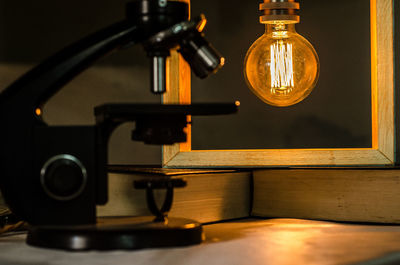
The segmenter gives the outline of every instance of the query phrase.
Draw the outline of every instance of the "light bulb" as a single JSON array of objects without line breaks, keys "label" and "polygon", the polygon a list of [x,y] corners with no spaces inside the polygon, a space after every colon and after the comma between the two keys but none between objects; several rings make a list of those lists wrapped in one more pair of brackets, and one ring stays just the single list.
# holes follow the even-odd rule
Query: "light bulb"
[{"label": "light bulb", "polygon": [[260,18],[260,22],[264,24],[266,29],[264,34],[252,44],[247,53],[244,65],[244,73],[247,84],[254,94],[266,103],[275,106],[284,107],[293,105],[301,101],[309,95],[317,83],[319,75],[319,61],[317,53],[311,44],[303,37],[296,32],[295,28],[295,24],[299,22],[299,17],[297,13],[299,9],[299,4],[293,0],[264,0],[265,2],[260,5],[260,9],[264,11],[264,15]]}]

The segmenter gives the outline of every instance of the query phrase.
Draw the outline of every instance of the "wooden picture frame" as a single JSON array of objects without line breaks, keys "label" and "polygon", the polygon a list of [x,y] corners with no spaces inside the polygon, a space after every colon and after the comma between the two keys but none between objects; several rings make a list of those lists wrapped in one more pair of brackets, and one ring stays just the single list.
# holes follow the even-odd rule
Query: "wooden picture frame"
[{"label": "wooden picture frame", "polygon": [[[187,129],[188,139],[187,143],[163,147],[163,166],[168,167],[265,167],[288,166],[365,166],[369,165],[380,166],[390,166],[395,164],[395,134],[394,62],[394,53],[393,46],[394,26],[393,21],[394,15],[393,0],[370,0],[371,50],[371,95],[372,141],[371,148],[313,149],[256,149],[234,150],[191,150],[191,129],[189,124]],[[162,97],[165,104],[171,103],[190,104],[190,69],[186,62],[174,51],[168,63],[169,68],[167,93]]]}]

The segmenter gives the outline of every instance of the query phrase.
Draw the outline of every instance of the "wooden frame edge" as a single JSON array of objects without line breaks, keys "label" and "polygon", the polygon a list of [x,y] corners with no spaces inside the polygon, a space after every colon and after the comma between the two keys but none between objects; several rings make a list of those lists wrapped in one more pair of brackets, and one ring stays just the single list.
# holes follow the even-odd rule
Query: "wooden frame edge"
[{"label": "wooden frame edge", "polygon": [[[163,96],[162,100],[163,104],[191,104],[191,71],[190,67],[187,63],[176,50],[171,52],[171,56],[167,59],[167,92]],[[162,166],[166,165],[177,155],[181,152],[191,150],[191,125],[186,126],[187,142],[185,143],[170,145],[171,146],[164,145],[162,148]],[[192,118],[189,116],[188,121]]]},{"label": "wooden frame edge", "polygon": [[[191,128],[188,126],[188,143],[163,147],[163,166],[170,167],[263,167],[286,166],[339,166],[394,165],[395,161],[394,90],[394,81],[393,18],[394,14],[393,5],[393,0],[370,0],[371,12],[371,89],[372,133],[372,148],[326,149],[275,149],[223,150],[191,150]],[[163,103],[173,103],[186,104],[190,103],[190,68],[178,54],[172,55],[170,67],[171,71],[170,76],[169,88],[163,98]]]},{"label": "wooden frame edge", "polygon": [[[381,151],[370,148],[364,149],[294,149],[240,150],[219,150],[179,152],[172,158],[168,162],[165,166],[170,167],[264,167],[279,167],[302,166],[351,166],[358,165],[362,166],[373,165],[385,165],[393,163]],[[305,161],[315,161],[309,164]]]},{"label": "wooden frame edge", "polygon": [[[383,153],[393,164],[395,161],[395,137],[394,90],[394,49],[393,45],[394,31],[393,33],[394,26],[393,22],[394,14],[393,0],[371,0],[371,50],[374,56],[371,56],[371,64],[373,69],[372,74],[377,76],[372,83],[372,88],[375,92],[377,96],[376,109],[377,130],[375,130],[377,135],[377,149]],[[373,145],[374,148],[374,140]]]}]

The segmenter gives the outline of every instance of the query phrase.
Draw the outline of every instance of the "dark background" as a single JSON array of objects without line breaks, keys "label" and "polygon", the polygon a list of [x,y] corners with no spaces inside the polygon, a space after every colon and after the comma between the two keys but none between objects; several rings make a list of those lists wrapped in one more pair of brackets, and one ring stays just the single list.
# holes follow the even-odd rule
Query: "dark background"
[{"label": "dark background", "polygon": [[298,32],[312,43],[319,55],[321,68],[319,81],[313,92],[303,102],[287,108],[272,107],[262,102],[247,88],[243,76],[243,62],[247,50],[256,39],[264,33],[264,26],[258,23],[258,1],[227,1],[214,1],[212,6],[203,5],[204,1],[192,1],[193,15],[204,10],[209,20],[207,35],[227,58],[227,65],[217,74],[204,81],[193,78],[192,93],[194,102],[201,101],[241,101],[240,113],[235,117],[195,118],[193,129],[193,149],[306,148],[326,148],[371,147],[370,68],[370,16],[369,1],[362,0],[338,1],[304,0],[300,2],[301,23],[296,26]]},{"label": "dark background", "polygon": [[[252,94],[245,84],[242,72],[243,60],[248,48],[264,31],[264,26],[258,23],[258,1],[218,0],[192,0],[192,16],[205,12],[208,19],[206,36],[227,59],[227,64],[218,74],[205,80],[192,78],[192,102],[228,102],[239,100],[242,104],[238,116],[195,118],[193,128],[193,149],[266,148],[370,147],[371,141],[369,1],[361,0],[341,0],[333,1],[307,0],[301,1],[301,22],[297,27],[298,32],[311,42],[319,54],[321,65],[320,79],[312,94],[303,102],[288,108],[278,108],[267,105]],[[42,1],[10,1],[0,0],[0,88],[3,88],[31,67],[68,44],[123,18],[125,0]],[[94,124],[93,107],[106,102],[160,102],[160,98],[149,93],[148,62],[141,47],[137,46],[105,58],[69,84],[46,105],[44,115],[49,124]],[[110,142],[110,163],[160,164],[161,148],[130,142],[130,134],[133,124],[126,124],[116,131]]]}]

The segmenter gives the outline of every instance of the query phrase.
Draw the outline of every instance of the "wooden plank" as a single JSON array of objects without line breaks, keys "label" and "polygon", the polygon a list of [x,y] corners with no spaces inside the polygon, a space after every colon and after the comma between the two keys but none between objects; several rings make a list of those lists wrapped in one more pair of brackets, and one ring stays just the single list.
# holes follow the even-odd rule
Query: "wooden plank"
[{"label": "wooden plank", "polygon": [[299,218],[340,221],[392,223],[400,223],[400,209],[398,205],[400,200],[400,170],[361,169],[357,170],[351,169],[307,169],[303,170],[257,170],[253,172],[254,180],[254,196],[252,213],[254,216]]},{"label": "wooden plank", "polygon": [[[175,50],[171,51],[171,55],[167,61],[167,92],[163,96],[163,104],[190,104],[191,100],[191,70],[188,64],[178,52]],[[187,138],[187,142],[185,143],[171,145],[169,146],[165,145],[162,149],[163,155],[162,154],[163,165],[167,164],[168,162],[181,152],[187,151],[191,150],[191,123],[186,128]],[[188,122],[191,122],[191,117],[188,115]]]},{"label": "wooden plank", "polygon": [[[189,65],[177,51],[173,50],[167,62],[167,92],[162,96],[163,104],[191,104],[191,70]],[[187,142],[173,145],[164,145],[162,148],[162,164],[165,165],[177,155],[181,152],[191,150],[191,123],[189,123],[185,130],[187,137]],[[189,5],[189,19],[191,14],[190,4],[190,0],[174,0],[172,1],[184,2]],[[191,122],[191,117],[188,115],[188,122]]]},{"label": "wooden plank", "polygon": [[365,148],[367,149],[297,149],[255,150],[216,150],[181,152],[173,157],[167,164],[168,167],[190,167],[194,168],[199,167],[244,167],[287,166],[301,166],[324,165],[334,166],[339,165],[384,165],[392,163],[389,159],[378,150]]},{"label": "wooden plank", "polygon": [[376,3],[376,41],[377,57],[375,62],[377,65],[377,84],[372,84],[377,86],[377,103],[378,135],[378,149],[390,160],[394,162],[395,156],[394,139],[395,141],[394,132],[394,68],[393,39],[393,4],[392,0],[374,0]]},{"label": "wooden plank", "polygon": [[[167,82],[166,93],[162,96],[163,104],[175,104],[180,103],[179,93],[181,89],[179,87],[179,81],[180,77],[179,72],[179,55],[177,50],[171,51],[171,56],[167,60]],[[165,146],[162,147],[162,163],[165,164],[173,158],[180,151],[179,144],[173,144],[175,145]]]},{"label": "wooden plank", "polygon": [[[227,166],[231,167],[294,166],[302,165],[307,166],[318,166],[322,165],[329,166],[352,165],[356,166],[363,165],[395,165],[395,137],[394,114],[393,33],[393,9],[392,0],[371,0],[371,78],[372,138],[371,148],[355,149],[293,149],[289,150],[283,149],[269,150],[271,149],[231,150],[191,150],[190,137],[187,145],[177,145],[171,148],[164,147],[163,165],[169,167],[222,167]],[[175,86],[170,88],[178,90],[165,97],[185,103],[190,94],[190,81],[183,86]],[[185,79],[190,75],[188,71],[181,79]],[[191,131],[189,126],[187,135],[191,135]]]},{"label": "wooden plank", "polygon": [[[400,110],[399,105],[400,107],[400,93],[395,92],[395,139],[399,139],[395,141],[395,155],[396,153],[395,162],[396,166],[400,166]],[[394,27],[393,31],[394,37],[394,51],[400,51],[400,15],[394,15]],[[394,1],[394,7],[393,14],[400,14],[400,1]],[[395,60],[394,65],[400,66],[400,52],[394,52]],[[394,79],[399,81],[400,75],[400,67],[394,67],[395,72],[394,73]],[[394,91],[400,91],[400,82],[395,82]]]}]

